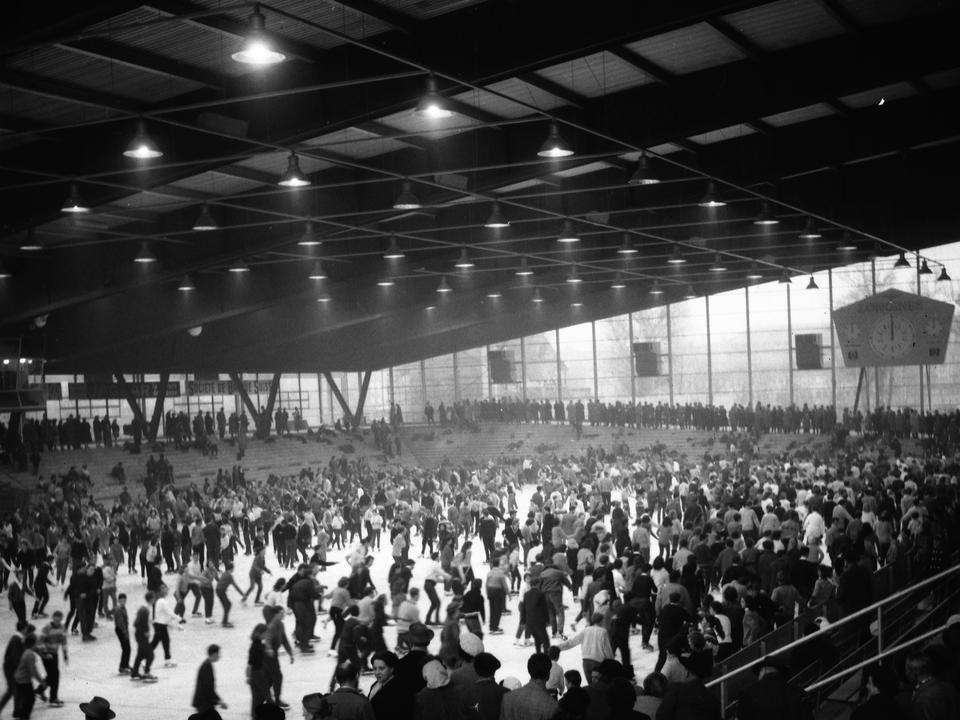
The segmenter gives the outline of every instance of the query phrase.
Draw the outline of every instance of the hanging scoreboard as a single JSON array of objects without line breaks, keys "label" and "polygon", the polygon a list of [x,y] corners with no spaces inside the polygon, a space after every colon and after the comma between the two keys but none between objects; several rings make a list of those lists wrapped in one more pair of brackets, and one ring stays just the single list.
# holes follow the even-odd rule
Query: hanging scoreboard
[{"label": "hanging scoreboard", "polygon": [[894,289],[890,289],[833,311],[834,324],[840,344],[845,365],[849,367],[867,367],[942,364],[945,358],[955,308],[953,304],[922,297]]}]

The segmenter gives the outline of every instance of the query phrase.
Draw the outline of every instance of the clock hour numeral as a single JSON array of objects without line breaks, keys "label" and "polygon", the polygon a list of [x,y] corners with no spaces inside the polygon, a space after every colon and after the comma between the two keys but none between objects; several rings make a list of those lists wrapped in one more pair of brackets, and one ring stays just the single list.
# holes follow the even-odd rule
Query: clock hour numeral
[{"label": "clock hour numeral", "polygon": [[852,360],[857,360],[859,355],[857,350],[851,350],[847,352],[847,359]]}]

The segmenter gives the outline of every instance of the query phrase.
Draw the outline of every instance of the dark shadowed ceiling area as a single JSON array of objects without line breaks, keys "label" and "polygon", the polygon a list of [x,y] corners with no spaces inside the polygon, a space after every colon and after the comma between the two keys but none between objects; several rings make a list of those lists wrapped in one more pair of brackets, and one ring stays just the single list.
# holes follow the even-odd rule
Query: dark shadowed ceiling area
[{"label": "dark shadowed ceiling area", "polygon": [[[278,0],[258,4],[225,0],[109,1],[58,6],[17,0],[6,3],[0,45],[0,337],[23,339],[23,354],[46,359],[48,372],[299,371],[374,369],[758,282],[788,277],[805,286],[808,273],[878,256],[923,262],[912,251],[956,240],[960,206],[954,199],[960,145],[960,58],[955,39],[960,10],[947,0],[813,0],[566,3],[553,0]],[[249,39],[254,12],[263,20],[262,40],[286,59],[260,68],[232,58]],[[124,156],[140,126],[162,155],[146,160]],[[542,157],[552,122],[572,156]],[[307,186],[281,187],[293,153]],[[421,113],[427,88],[449,117]],[[701,207],[711,183],[722,207]],[[486,227],[495,210],[510,225]]]}]

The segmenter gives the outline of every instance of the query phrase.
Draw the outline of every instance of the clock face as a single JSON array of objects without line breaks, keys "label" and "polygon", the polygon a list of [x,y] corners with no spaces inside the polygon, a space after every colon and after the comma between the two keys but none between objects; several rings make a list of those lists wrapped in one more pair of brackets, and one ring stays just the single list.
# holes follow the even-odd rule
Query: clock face
[{"label": "clock face", "polygon": [[868,338],[870,345],[877,354],[885,358],[898,358],[910,352],[916,344],[916,332],[912,323],[907,319],[893,313],[888,313],[881,316],[874,324]]},{"label": "clock face", "polygon": [[943,323],[939,320],[935,318],[927,318],[922,329],[924,333],[929,336],[939,336],[943,330]]}]

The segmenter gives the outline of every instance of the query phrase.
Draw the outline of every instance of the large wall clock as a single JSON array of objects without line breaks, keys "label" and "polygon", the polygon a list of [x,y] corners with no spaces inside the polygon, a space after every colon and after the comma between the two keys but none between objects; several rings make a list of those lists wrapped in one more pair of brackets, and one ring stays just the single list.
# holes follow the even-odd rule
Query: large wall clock
[{"label": "large wall clock", "polygon": [[921,297],[894,288],[834,310],[834,325],[839,339],[844,362],[847,367],[862,367],[937,364],[944,363],[954,311],[954,304]]}]

